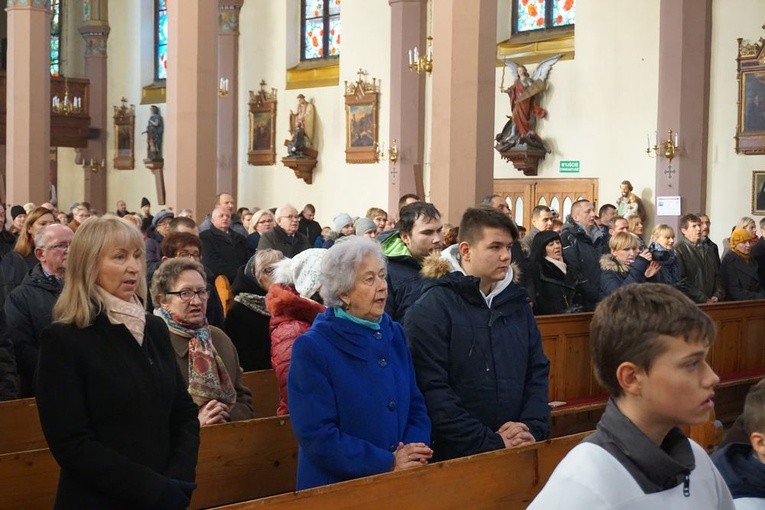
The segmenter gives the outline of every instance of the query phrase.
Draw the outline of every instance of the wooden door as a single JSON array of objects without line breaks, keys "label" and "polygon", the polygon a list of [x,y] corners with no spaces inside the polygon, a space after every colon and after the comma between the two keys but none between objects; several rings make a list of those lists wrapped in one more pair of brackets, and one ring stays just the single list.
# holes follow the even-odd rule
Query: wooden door
[{"label": "wooden door", "polygon": [[545,205],[558,212],[562,221],[570,212],[572,203],[580,199],[586,199],[592,201],[597,209],[598,205],[598,179],[494,179],[494,192],[502,195],[512,210],[516,223],[530,228],[532,209],[538,205]]}]

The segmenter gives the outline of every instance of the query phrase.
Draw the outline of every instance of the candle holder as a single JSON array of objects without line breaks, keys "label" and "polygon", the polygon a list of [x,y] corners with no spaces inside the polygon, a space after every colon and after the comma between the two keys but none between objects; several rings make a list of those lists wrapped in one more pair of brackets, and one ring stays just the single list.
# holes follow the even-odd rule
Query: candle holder
[{"label": "candle holder", "polygon": [[432,36],[428,36],[426,39],[426,50],[425,55],[420,55],[417,45],[408,52],[409,60],[409,67],[410,71],[417,72],[418,74],[423,72],[432,73],[433,65]]}]

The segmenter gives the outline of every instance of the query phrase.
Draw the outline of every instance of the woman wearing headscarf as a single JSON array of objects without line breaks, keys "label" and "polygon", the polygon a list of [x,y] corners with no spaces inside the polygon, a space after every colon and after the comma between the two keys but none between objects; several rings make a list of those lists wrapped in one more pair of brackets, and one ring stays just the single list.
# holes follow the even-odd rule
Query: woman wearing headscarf
[{"label": "woman wearing headscarf", "polygon": [[197,409],[190,397],[177,366],[165,324],[159,319],[146,314],[141,300],[146,296],[144,241],[139,231],[116,217],[92,218],[81,225],[74,237],[68,254],[67,275],[62,293],[53,310],[54,323],[42,333],[38,370],[36,396],[41,425],[52,454],[61,467],[55,508],[130,508],[180,509],[188,507],[193,489],[199,441]]},{"label": "woman wearing headscarf", "polygon": [[377,241],[355,236],[333,246],[323,257],[319,290],[327,309],[315,319],[309,331],[297,339],[293,346],[288,383],[289,406],[292,425],[299,444],[297,488],[303,489],[375,474],[418,467],[426,464],[432,455],[429,445],[431,427],[423,396],[416,384],[414,371],[403,328],[384,312],[387,293],[385,258]]},{"label": "woman wearing headscarf", "polygon": [[319,280],[321,261],[327,250],[318,248],[311,248],[300,253],[291,259],[285,259],[277,263],[273,278],[274,283],[269,289],[266,299],[267,308],[271,315],[270,327],[271,339],[271,360],[279,385],[280,397],[276,415],[289,415],[287,389],[287,381],[293,345],[297,337],[309,330],[316,316],[325,310],[318,293],[320,284]]},{"label": "woman wearing headscarf", "polygon": [[750,255],[753,237],[749,229],[735,228],[730,237],[730,243],[731,249],[722,259],[720,270],[720,275],[726,300],[733,301],[752,299],[765,299],[765,294],[759,280],[757,263]]},{"label": "woman wearing headscarf", "polygon": [[253,418],[251,391],[242,384],[242,372],[237,352],[232,342],[223,331],[207,324],[206,309],[209,292],[204,269],[200,263],[185,257],[178,257],[163,262],[153,276],[151,294],[155,305],[154,314],[164,321],[170,332],[170,337],[177,361],[193,401],[199,408],[198,417],[201,426]]}]

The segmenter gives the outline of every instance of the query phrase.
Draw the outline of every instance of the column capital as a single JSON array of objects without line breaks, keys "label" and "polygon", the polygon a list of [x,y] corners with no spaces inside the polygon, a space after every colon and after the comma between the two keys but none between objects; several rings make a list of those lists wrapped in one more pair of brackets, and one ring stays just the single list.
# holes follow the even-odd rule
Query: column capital
[{"label": "column capital", "polygon": [[388,0],[389,5],[408,3],[421,4],[426,4],[428,0]]},{"label": "column capital", "polygon": [[91,22],[90,24],[84,25],[79,28],[79,31],[86,43],[85,52],[85,57],[97,56],[101,56],[105,57],[107,53],[107,40],[110,32],[110,28],[107,23],[99,24]]},{"label": "column capital", "polygon": [[239,17],[241,8],[245,0],[218,0],[219,24],[219,33],[224,34],[239,35]]},{"label": "column capital", "polygon": [[7,0],[7,10],[27,9],[32,10],[44,10],[49,12],[51,8],[51,4],[50,0]]}]

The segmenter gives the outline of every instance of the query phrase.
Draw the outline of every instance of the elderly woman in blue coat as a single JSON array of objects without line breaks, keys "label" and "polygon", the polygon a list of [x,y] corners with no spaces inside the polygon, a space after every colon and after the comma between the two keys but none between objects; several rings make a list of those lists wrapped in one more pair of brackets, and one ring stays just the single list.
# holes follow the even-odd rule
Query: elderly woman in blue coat
[{"label": "elderly woman in blue coat", "polygon": [[296,340],[293,349],[288,385],[291,419],[299,445],[297,483],[298,490],[391,471],[413,468],[427,464],[432,454],[429,444],[431,427],[423,397],[417,386],[412,363],[403,329],[384,312],[387,293],[385,260],[378,243],[368,239],[353,236],[336,244],[326,253],[322,262],[319,293],[328,309],[316,318],[310,330]]}]

